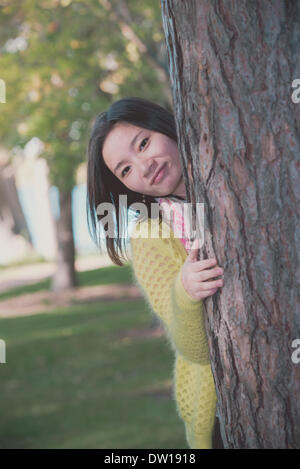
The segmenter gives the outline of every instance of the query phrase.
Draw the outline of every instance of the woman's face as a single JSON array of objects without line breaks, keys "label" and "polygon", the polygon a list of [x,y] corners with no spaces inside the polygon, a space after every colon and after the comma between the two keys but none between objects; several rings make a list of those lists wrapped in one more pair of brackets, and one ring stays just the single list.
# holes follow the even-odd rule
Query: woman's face
[{"label": "woman's face", "polygon": [[[177,144],[174,140],[163,134],[126,123],[117,123],[112,129],[105,139],[102,151],[104,161],[107,166],[125,186],[133,191],[143,194],[153,196],[164,196],[170,194],[186,197],[185,187]],[[158,172],[162,168],[162,172],[160,172],[156,178]]]}]

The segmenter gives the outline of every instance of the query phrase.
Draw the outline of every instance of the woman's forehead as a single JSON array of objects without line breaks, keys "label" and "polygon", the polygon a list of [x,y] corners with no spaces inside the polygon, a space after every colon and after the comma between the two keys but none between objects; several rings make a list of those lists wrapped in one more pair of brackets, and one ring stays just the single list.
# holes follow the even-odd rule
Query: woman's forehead
[{"label": "woman's forehead", "polygon": [[124,122],[119,122],[115,124],[114,125],[109,133],[110,134],[113,132],[117,133],[121,133],[128,134],[129,132],[133,132],[141,128],[141,127],[134,125],[130,123]]},{"label": "woman's forehead", "polygon": [[125,150],[129,149],[136,136],[145,129],[131,124],[122,122],[115,124],[105,139],[102,150],[103,157],[105,161],[109,160],[113,157],[114,161],[117,157],[123,154]]},{"label": "woman's forehead", "polygon": [[121,138],[124,144],[128,141],[130,141],[130,138],[136,134],[141,128],[137,126],[133,125],[129,123],[118,123],[113,126],[113,127],[107,136],[104,142],[104,146],[107,143],[117,141]]}]

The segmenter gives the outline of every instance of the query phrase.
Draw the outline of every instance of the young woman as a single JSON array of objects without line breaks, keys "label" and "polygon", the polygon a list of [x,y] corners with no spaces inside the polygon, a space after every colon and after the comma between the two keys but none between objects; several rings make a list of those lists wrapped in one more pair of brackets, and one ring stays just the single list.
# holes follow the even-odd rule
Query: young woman
[{"label": "young woman", "polygon": [[[185,425],[186,437],[190,448],[203,449],[222,447],[216,415],[216,394],[210,363],[203,313],[203,300],[212,295],[223,285],[222,279],[215,280],[224,273],[215,259],[197,260],[197,239],[191,247],[186,238],[175,236],[175,217],[177,226],[184,222],[177,208],[178,204],[187,202],[187,197],[177,143],[175,121],[172,113],[158,105],[142,98],[125,98],[113,103],[109,109],[96,117],[91,134],[88,147],[87,201],[88,223],[92,222],[92,235],[99,246],[101,241],[97,236],[98,221],[103,222],[104,215],[97,215],[97,207],[104,202],[113,204],[116,214],[114,236],[106,236],[106,248],[113,262],[121,267],[125,246],[120,227],[127,223],[121,218],[128,215],[120,207],[120,195],[127,195],[127,208],[138,201],[147,207],[147,216],[139,217],[130,236],[131,261],[135,278],[153,312],[157,315],[166,332],[175,353],[174,376],[174,395],[178,413]],[[156,216],[151,212],[151,203],[159,203],[162,208],[165,202],[171,204],[177,217],[163,216],[168,212],[162,209]],[[151,235],[150,225],[158,228],[159,236],[155,237]],[[167,224],[170,236],[166,238],[162,234]]]}]

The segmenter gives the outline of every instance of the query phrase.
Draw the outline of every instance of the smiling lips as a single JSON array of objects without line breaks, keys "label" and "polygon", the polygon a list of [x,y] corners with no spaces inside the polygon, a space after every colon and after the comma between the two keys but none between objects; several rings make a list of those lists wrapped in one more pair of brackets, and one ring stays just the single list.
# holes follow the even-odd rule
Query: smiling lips
[{"label": "smiling lips", "polygon": [[155,184],[161,181],[161,180],[164,176],[165,172],[166,162],[159,171],[155,177],[152,182],[152,184]]}]

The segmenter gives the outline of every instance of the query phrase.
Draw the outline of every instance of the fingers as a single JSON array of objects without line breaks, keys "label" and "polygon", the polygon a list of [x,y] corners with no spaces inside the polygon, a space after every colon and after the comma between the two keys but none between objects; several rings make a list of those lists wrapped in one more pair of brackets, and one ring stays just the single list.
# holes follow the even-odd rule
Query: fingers
[{"label": "fingers", "polygon": [[199,285],[199,289],[202,291],[213,290],[223,286],[223,280],[221,279],[218,280],[210,282],[201,282]]},{"label": "fingers", "polygon": [[222,270],[224,269],[218,266],[217,267],[201,271],[197,272],[199,273],[199,280],[202,282],[215,277],[223,276],[224,271]]},{"label": "fingers", "polygon": [[194,295],[195,299],[200,300],[202,300],[208,297],[213,295],[214,294],[218,291],[218,288],[214,288],[216,289],[206,290],[200,291],[200,292]]},{"label": "fingers", "polygon": [[199,260],[195,259],[193,262],[193,271],[198,272],[206,270],[204,269],[209,269],[213,267],[216,267],[217,261],[217,260],[213,258],[209,258],[211,259]]},{"label": "fingers", "polygon": [[217,266],[217,267],[196,272],[194,270],[194,275],[198,276],[196,281],[196,277],[195,280],[197,284],[197,289],[199,298],[205,298],[211,296],[216,293],[216,292],[221,290],[218,289],[224,287],[223,277],[213,281],[207,281],[207,279],[215,278],[219,276],[223,276],[223,269]]},{"label": "fingers", "polygon": [[218,291],[218,288],[216,288],[211,290],[205,291],[203,291],[201,296],[203,297],[201,298],[206,298],[213,295],[214,294]]},{"label": "fingers", "polygon": [[197,238],[196,237],[192,244],[190,251],[187,257],[187,263],[191,262],[195,265],[193,265],[193,270],[197,271],[201,271],[205,269],[207,269],[216,265],[218,261],[214,258],[206,259],[202,260],[198,260],[199,243],[199,239]]},{"label": "fingers", "polygon": [[192,244],[191,249],[183,266],[182,271],[182,278],[183,284],[187,292],[195,299],[203,299],[216,293],[220,287],[223,287],[223,279],[219,279],[212,281],[206,281],[209,279],[216,278],[219,276],[223,276],[223,269],[217,265],[217,260],[214,258],[198,260],[199,244],[199,240],[196,238]]},{"label": "fingers", "polygon": [[199,241],[198,237],[197,239],[196,237],[192,244],[191,248],[187,257],[187,262],[191,262],[196,263],[196,261],[199,265],[199,267],[206,268],[216,264],[217,262],[215,258],[212,258],[198,261]]},{"label": "fingers", "polygon": [[218,291],[220,290],[217,288],[212,290],[211,290],[207,292],[203,292],[204,295],[205,293],[205,297],[208,297],[213,295]]}]

